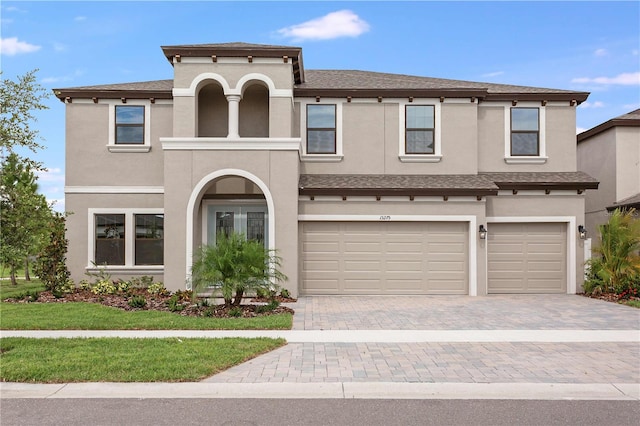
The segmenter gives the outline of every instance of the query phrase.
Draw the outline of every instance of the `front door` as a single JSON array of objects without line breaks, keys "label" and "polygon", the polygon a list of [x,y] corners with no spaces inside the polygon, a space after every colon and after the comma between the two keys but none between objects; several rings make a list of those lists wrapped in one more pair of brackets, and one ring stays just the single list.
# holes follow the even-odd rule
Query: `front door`
[{"label": "front door", "polygon": [[235,232],[244,234],[246,238],[263,242],[268,247],[267,225],[268,217],[266,204],[227,204],[209,203],[205,205],[205,215],[203,215],[203,244],[215,244],[217,235],[221,233],[228,235]]}]

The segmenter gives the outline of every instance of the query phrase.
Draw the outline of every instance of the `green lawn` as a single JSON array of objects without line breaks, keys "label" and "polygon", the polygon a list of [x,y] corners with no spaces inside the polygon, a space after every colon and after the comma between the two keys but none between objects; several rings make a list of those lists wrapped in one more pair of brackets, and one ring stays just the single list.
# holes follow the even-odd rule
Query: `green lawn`
[{"label": "green lawn", "polygon": [[30,292],[35,291],[44,291],[44,286],[39,280],[34,278],[32,281],[26,281],[23,279],[18,279],[18,285],[14,286],[11,283],[9,279],[4,279],[0,280],[0,300],[4,300],[4,299],[17,296],[28,291]]},{"label": "green lawn", "polygon": [[249,318],[215,318],[182,316],[175,313],[155,311],[126,311],[93,303],[72,302],[68,303],[0,303],[0,329],[25,330],[130,330],[136,329],[155,330],[172,330],[176,329],[195,330],[218,329],[291,329],[293,320],[291,314],[281,314]]},{"label": "green lawn", "polygon": [[[93,330],[117,329],[121,330],[144,329],[152,330],[177,329],[203,330],[208,329],[288,329],[292,327],[293,318],[291,314],[282,314],[250,318],[214,318],[182,316],[174,313],[155,311],[125,311],[97,304],[73,302],[65,303],[0,303],[0,329],[27,330],[66,330],[70,329]],[[0,281],[0,300],[17,296],[26,292],[43,291],[44,287],[39,280],[35,279],[29,282],[20,279],[16,287],[6,280]]]},{"label": "green lawn", "polygon": [[55,339],[1,338],[0,343],[0,381],[48,383],[87,382],[164,382],[197,381],[286,344],[283,339],[258,338],[254,339],[236,338],[212,339],[123,339],[119,338]]}]

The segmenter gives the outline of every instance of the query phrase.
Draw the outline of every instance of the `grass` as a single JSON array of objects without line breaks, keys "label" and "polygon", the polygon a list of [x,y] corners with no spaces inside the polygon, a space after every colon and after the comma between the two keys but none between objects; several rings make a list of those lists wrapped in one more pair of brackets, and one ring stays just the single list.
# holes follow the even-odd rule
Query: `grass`
[{"label": "grass", "polygon": [[640,300],[623,300],[625,301],[620,301],[621,304],[624,304],[632,307],[639,308],[640,308]]},{"label": "grass", "polygon": [[33,278],[30,282],[23,279],[17,279],[18,284],[14,287],[11,283],[10,280],[6,279],[0,280],[0,300],[7,299],[5,298],[15,297],[28,291],[30,292],[37,291],[43,291],[45,290],[44,286],[40,280]]},{"label": "grass", "polygon": [[264,316],[252,318],[215,318],[182,316],[174,313],[149,310],[145,311],[123,311],[119,309],[91,303],[77,302],[68,303],[50,303],[46,304],[36,303],[0,303],[0,329],[43,330],[131,330],[139,329],[150,330],[173,330],[177,329],[192,330],[225,329],[235,330],[240,329],[291,329],[293,320],[291,314],[281,314]]},{"label": "grass", "polygon": [[48,383],[87,382],[164,382],[197,381],[286,344],[283,339],[258,338],[254,339],[238,338],[210,339],[124,339],[120,338],[58,339],[1,338],[0,343],[0,381]]}]

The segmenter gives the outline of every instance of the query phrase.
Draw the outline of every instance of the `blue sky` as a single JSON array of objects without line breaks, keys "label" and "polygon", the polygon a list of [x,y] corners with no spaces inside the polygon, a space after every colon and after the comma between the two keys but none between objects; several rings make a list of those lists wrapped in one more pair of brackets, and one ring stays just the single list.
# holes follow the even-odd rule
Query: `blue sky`
[{"label": "blue sky", "polygon": [[[242,42],[302,46],[306,69],[352,69],[574,90],[591,92],[589,100],[577,109],[577,131],[585,130],[640,107],[640,2],[568,2],[439,2],[423,1],[401,2],[324,2],[288,1],[279,2],[149,1],[135,2],[51,1],[31,2],[3,0],[0,6],[2,78],[12,79],[38,67],[38,81],[47,89],[172,78],[172,68],[159,49],[161,45]],[[47,103],[51,109],[39,113],[37,126],[47,148],[32,157],[44,163],[50,172],[40,174],[40,189],[50,200],[57,200],[57,210],[64,210],[64,105],[53,97]]]}]

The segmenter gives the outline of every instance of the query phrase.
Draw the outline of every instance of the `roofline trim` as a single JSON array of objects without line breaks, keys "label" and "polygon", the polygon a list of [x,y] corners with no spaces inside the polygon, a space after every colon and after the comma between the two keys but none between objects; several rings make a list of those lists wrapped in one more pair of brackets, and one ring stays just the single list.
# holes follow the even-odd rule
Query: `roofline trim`
[{"label": "roofline trim", "polygon": [[636,127],[640,126],[640,119],[632,119],[614,118],[581,133],[577,135],[577,142],[579,143],[589,138],[612,128],[617,127]]},{"label": "roofline trim", "polygon": [[467,188],[305,188],[303,187],[299,189],[299,195],[309,195],[318,196],[322,195],[347,196],[484,196],[497,195],[499,190],[484,188],[479,189]]}]

